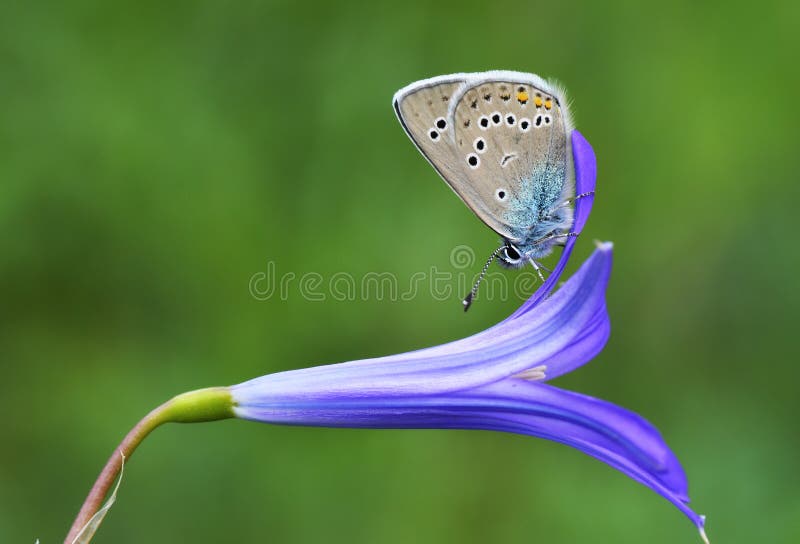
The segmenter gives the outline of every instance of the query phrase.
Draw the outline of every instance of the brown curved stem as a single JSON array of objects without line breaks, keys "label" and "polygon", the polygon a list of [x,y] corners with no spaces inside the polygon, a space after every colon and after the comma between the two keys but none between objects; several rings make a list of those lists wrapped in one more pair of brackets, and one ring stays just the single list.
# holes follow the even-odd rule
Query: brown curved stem
[{"label": "brown curved stem", "polygon": [[100,508],[113,483],[119,474],[123,459],[129,459],[144,438],[163,423],[172,422],[203,422],[234,417],[231,395],[227,388],[209,388],[182,394],[168,401],[152,411],[133,427],[112,454],[92,487],[71,527],[64,544],[71,544],[83,528]]}]

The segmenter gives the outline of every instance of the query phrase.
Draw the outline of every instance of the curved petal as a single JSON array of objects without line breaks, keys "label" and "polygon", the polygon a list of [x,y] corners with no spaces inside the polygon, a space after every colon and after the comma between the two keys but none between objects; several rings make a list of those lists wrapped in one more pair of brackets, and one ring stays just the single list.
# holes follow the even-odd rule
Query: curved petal
[{"label": "curved petal", "polygon": [[574,339],[571,345],[567,347],[560,352],[543,363],[546,367],[546,375],[543,381],[549,381],[570,372],[592,360],[605,346],[610,334],[610,321],[604,304],[590,322],[586,324],[583,333]]},{"label": "curved petal", "polygon": [[589,361],[599,350],[607,337],[607,319],[604,296],[611,269],[612,251],[610,243],[598,248],[565,285],[538,306],[537,310],[513,320],[508,320],[471,337],[440,346],[404,354],[291,371],[261,377],[233,387],[238,397],[247,399],[248,395],[312,399],[348,397],[354,394],[365,395],[400,396],[410,394],[435,394],[466,389],[500,380],[543,364],[553,368],[554,375]]},{"label": "curved petal", "polygon": [[576,195],[586,194],[576,202],[573,231],[580,234],[589,216],[594,200],[594,193],[596,185],[597,170],[596,159],[593,149],[588,141],[580,132],[574,130],[571,135],[576,181]]},{"label": "curved petal", "polygon": [[336,427],[482,429],[526,434],[568,444],[610,465],[669,499],[703,531],[703,519],[687,507],[686,479],[680,465],[655,428],[634,413],[596,399],[513,377],[523,371],[547,364],[547,379],[566,373],[591,359],[604,346],[610,330],[604,295],[611,268],[611,244],[602,244],[563,287],[550,296],[536,302],[536,311],[520,313],[479,334],[441,346],[393,356],[286,372],[262,377],[230,388],[237,417],[270,423]]},{"label": "curved petal", "polygon": [[601,400],[541,384],[511,378],[471,389],[443,395],[418,395],[391,398],[369,395],[322,400],[262,398],[258,401],[238,406],[235,410],[239,418],[280,424],[359,428],[426,428],[491,430],[534,436],[566,444],[606,463],[657,492],[675,505],[702,531],[703,519],[688,507],[687,484],[685,475],[677,459],[665,443],[656,428],[635,413]]}]

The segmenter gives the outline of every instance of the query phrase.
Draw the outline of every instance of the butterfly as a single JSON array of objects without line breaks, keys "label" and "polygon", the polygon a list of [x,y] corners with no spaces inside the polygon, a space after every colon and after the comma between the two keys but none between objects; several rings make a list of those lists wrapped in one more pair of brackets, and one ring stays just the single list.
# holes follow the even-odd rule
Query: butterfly
[{"label": "butterfly", "polygon": [[415,82],[399,90],[393,97],[394,108],[401,125],[418,149],[450,187],[482,221],[502,238],[502,245],[491,254],[472,290],[463,301],[465,311],[469,308],[482,278],[495,257],[504,266],[513,268],[531,264],[543,282],[542,267],[538,260],[550,254],[554,247],[577,235],[573,229],[573,204],[577,199],[592,195],[593,191],[576,195],[571,135],[573,128],[569,107],[563,88],[534,74],[510,71],[488,71],[477,73],[463,73],[440,76]]}]

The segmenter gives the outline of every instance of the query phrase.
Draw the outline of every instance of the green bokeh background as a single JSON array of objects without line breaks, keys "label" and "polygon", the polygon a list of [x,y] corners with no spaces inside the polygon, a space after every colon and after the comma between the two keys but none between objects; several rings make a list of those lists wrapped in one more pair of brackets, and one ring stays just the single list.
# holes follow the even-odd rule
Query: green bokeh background
[{"label": "green bokeh background", "polygon": [[[458,288],[444,301],[424,290],[410,300],[309,301],[292,289],[286,299],[254,300],[249,280],[273,261],[279,274],[388,272],[405,281],[418,271],[456,272],[449,253],[461,243],[473,247],[480,261],[497,240],[451,193],[405,137],[389,105],[393,91],[414,80],[448,72],[509,68],[558,77],[570,90],[578,127],[595,147],[599,162],[598,200],[570,268],[591,253],[593,237],[615,241],[615,267],[608,295],[613,335],[601,356],[557,384],[625,405],[655,422],[685,466],[695,509],[708,515],[712,542],[800,542],[797,327],[800,308],[798,228],[798,2],[663,3],[459,2],[332,3],[294,2],[78,2],[44,4],[7,1],[0,8],[0,432],[0,542],[59,542],[106,458],[130,426],[159,402],[187,389],[234,383],[275,371],[405,351],[463,337],[503,319],[520,300],[480,300],[467,316],[460,312]],[[602,464],[560,445],[513,435],[459,431],[380,431],[286,428],[231,421],[160,428],[130,461],[119,499],[95,542],[667,543],[699,541],[691,524],[659,496]]]}]

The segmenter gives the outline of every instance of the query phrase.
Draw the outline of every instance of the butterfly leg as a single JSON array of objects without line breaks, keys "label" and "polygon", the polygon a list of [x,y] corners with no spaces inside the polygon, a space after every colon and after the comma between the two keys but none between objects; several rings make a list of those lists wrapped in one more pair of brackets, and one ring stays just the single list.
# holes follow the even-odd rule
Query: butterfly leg
[{"label": "butterfly leg", "polygon": [[551,216],[554,212],[563,207],[568,206],[578,200],[590,196],[592,196],[596,193],[593,191],[589,191],[577,195],[571,198],[566,199],[548,213],[548,216]]},{"label": "butterfly leg", "polygon": [[569,232],[561,234],[551,234],[544,237],[538,239],[533,242],[532,245],[537,245],[553,239],[560,238],[577,237],[580,233],[572,232]]},{"label": "butterfly leg", "polygon": [[561,234],[555,235],[554,234],[553,238],[566,237],[578,237],[579,235],[579,233],[573,232],[569,232]]},{"label": "butterfly leg", "polygon": [[542,273],[540,265],[533,259],[529,257],[529,261],[536,271],[539,277],[544,284],[545,280],[545,279]]},{"label": "butterfly leg", "polygon": [[537,262],[538,266],[544,271],[549,273],[553,272],[551,271],[553,270],[545,266],[540,262]]}]

